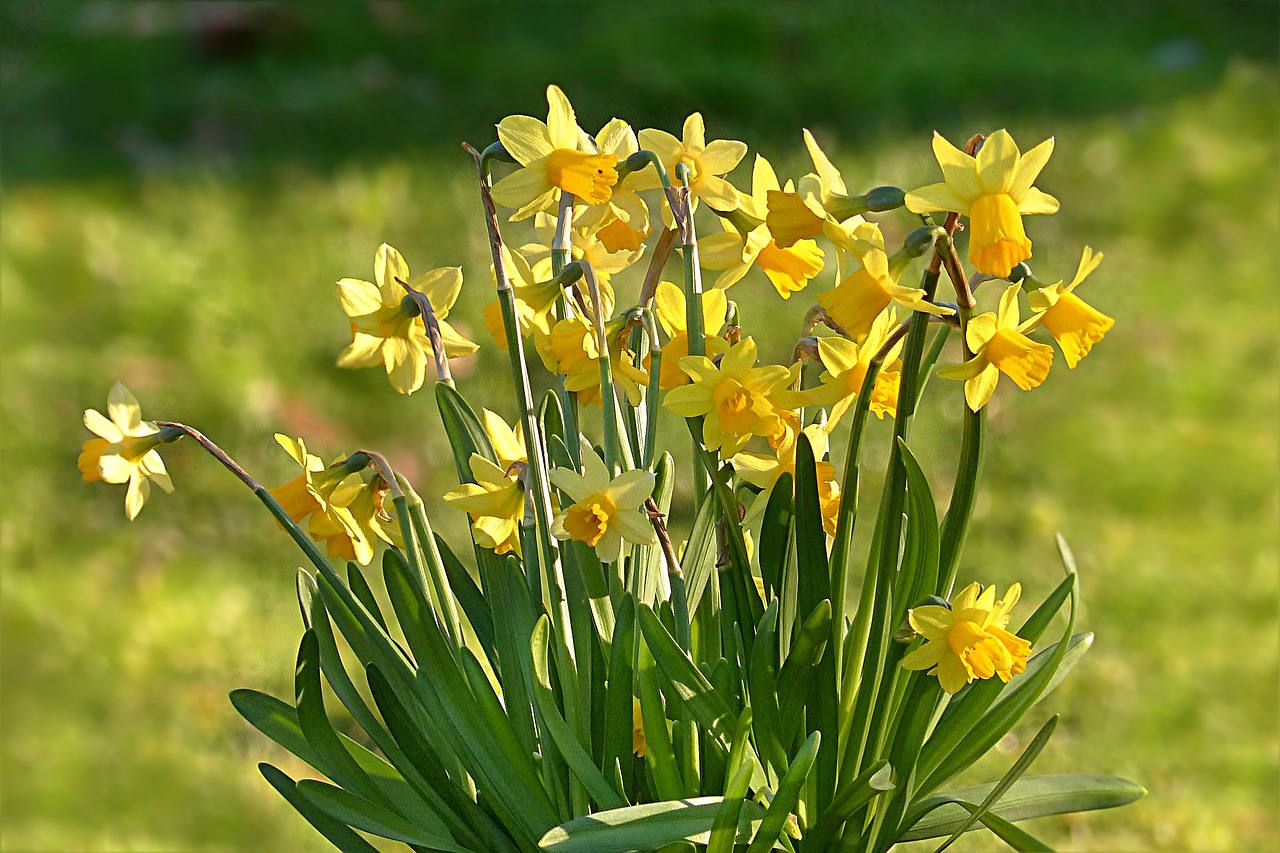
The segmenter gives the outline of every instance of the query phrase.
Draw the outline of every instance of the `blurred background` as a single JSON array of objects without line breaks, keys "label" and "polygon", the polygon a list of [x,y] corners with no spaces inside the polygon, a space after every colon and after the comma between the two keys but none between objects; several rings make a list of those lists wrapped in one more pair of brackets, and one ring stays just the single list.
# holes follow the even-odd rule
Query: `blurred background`
[{"label": "blurred background", "polygon": [[[382,449],[431,501],[456,483],[430,392],[398,397],[379,371],[339,372],[332,363],[349,336],[332,284],[342,276],[368,277],[379,242],[397,245],[415,271],[461,263],[469,281],[451,319],[485,347],[455,373],[471,403],[514,415],[504,362],[479,322],[492,290],[471,162],[458,145],[490,143],[495,122],[511,112],[545,117],[545,85],[562,85],[591,133],[613,116],[676,132],[689,111],[703,111],[711,138],[742,139],[793,178],[809,170],[800,128],[814,131],[855,192],[885,182],[909,188],[939,179],[928,143],[934,128],[956,141],[1006,126],[1024,149],[1053,134],[1058,148],[1038,185],[1062,199],[1061,214],[1028,221],[1044,280],[1069,279],[1086,243],[1107,254],[1085,295],[1118,323],[1076,371],[1059,364],[1045,387],[1025,396],[1003,382],[991,407],[991,449],[961,577],[1024,585],[1024,600],[1039,600],[1061,577],[1052,538],[1060,530],[1074,543],[1086,595],[1082,626],[1099,634],[1092,652],[1021,732],[1057,711],[1063,722],[1033,771],[1126,775],[1150,788],[1147,799],[1120,811],[1041,821],[1033,830],[1066,850],[1274,850],[1280,792],[1277,439],[1279,6],[1271,2],[535,3],[49,3],[13,0],[0,6],[3,71],[2,365],[3,567],[0,721],[0,849],[11,851],[322,850],[323,844],[256,773],[261,759],[306,772],[237,717],[225,694],[244,685],[288,696],[299,627],[293,589],[299,556],[242,486],[187,442],[165,448],[177,495],[155,494],[135,524],[124,521],[121,489],[81,484],[75,464],[85,407],[102,408],[116,378],[134,390],[147,418],[179,419],[203,429],[268,485],[294,476],[271,434],[301,435],[326,459],[360,445]],[[810,292],[784,303],[754,274],[731,291],[769,358],[786,358]],[[936,486],[948,493],[961,404],[957,385],[932,382],[914,440]],[[981,778],[997,778],[1020,748],[1015,736],[990,758]],[[442,515],[447,538],[466,541],[462,518]],[[886,425],[874,425],[872,459],[885,457]]]}]

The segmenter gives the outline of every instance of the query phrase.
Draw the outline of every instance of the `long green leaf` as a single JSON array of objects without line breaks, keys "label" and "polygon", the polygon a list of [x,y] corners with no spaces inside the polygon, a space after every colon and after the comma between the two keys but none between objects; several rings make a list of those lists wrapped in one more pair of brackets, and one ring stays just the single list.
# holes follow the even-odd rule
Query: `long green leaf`
[{"label": "long green leaf", "polygon": [[873,763],[857,777],[839,789],[826,810],[821,813],[817,823],[806,836],[807,849],[826,850],[840,827],[878,793],[894,790],[895,786],[893,769],[886,760],[882,759]]},{"label": "long green leaf", "polygon": [[794,529],[798,571],[798,605],[800,613],[811,613],[820,601],[831,598],[831,580],[821,508],[815,456],[808,436],[802,433],[797,439],[795,447],[796,463]]},{"label": "long green leaf", "polygon": [[770,803],[756,835],[746,853],[762,853],[776,845],[799,801],[802,788],[818,756],[821,739],[821,733],[816,731],[811,734],[797,753],[784,777],[780,781],[773,799]]},{"label": "long green leaf", "polygon": [[[1084,774],[1053,775],[1024,777],[1015,782],[991,811],[1007,821],[1019,821],[1046,816],[1118,807],[1135,801],[1145,795],[1145,789],[1129,781],[1111,776]],[[999,783],[989,783],[955,790],[931,797],[913,805],[904,824],[911,827],[897,840],[904,842],[949,835],[969,819],[970,813],[957,803],[963,802],[978,806]]]},{"label": "long green leaf", "polygon": [[[682,841],[706,845],[723,803],[723,797],[712,796],[663,801],[602,812],[568,822],[547,832],[538,844],[541,849],[558,853],[632,853],[636,851],[655,850],[665,845]],[[742,805],[738,826],[737,843],[744,844],[757,832],[766,809],[751,801],[745,801]]]},{"label": "long green leaf", "polygon": [[682,560],[682,572],[685,577],[689,611],[691,618],[696,614],[716,571],[716,520],[718,516],[718,505],[713,495],[709,494],[703,496],[694,519]]},{"label": "long green leaf", "polygon": [[492,662],[496,661],[494,642],[495,629],[493,616],[488,600],[463,564],[437,532],[434,536],[437,550],[440,555],[449,585],[462,608],[485,655]]},{"label": "long green leaf", "polygon": [[786,755],[782,744],[783,728],[777,691],[778,675],[778,657],[777,624],[780,600],[772,598],[756,630],[756,640],[748,667],[747,676],[755,742],[776,778],[786,771]]},{"label": "long green leaf", "polygon": [[980,813],[980,807],[962,801],[958,803],[972,814],[980,814],[979,820],[998,837],[1020,853],[1052,853],[1052,848],[1025,830],[1010,822],[988,811]]},{"label": "long green leaf", "polygon": [[460,482],[474,482],[469,460],[472,453],[478,453],[490,461],[497,463],[496,455],[480,421],[471,407],[456,389],[444,383],[438,383],[435,387],[436,399],[445,431],[452,450]]},{"label": "long green leaf", "polygon": [[742,763],[726,787],[724,800],[714,822],[709,838],[706,853],[732,853],[738,837],[738,828],[742,811],[749,789],[752,772],[748,765]]},{"label": "long green leaf", "polygon": [[267,763],[260,763],[258,767],[263,776],[275,790],[327,840],[343,853],[378,853],[377,849],[360,836],[345,823],[334,818],[300,793],[294,780],[274,766]]},{"label": "long green leaf", "polygon": [[427,832],[394,813],[343,789],[318,780],[302,780],[297,783],[297,791],[334,819],[371,834],[446,853],[472,853],[466,849],[456,844],[452,839]]},{"label": "long green leaf", "polygon": [[634,698],[635,693],[633,673],[636,637],[634,597],[628,593],[623,595],[619,603],[611,644],[604,712],[605,721],[602,766],[607,768],[620,764],[623,777],[630,778],[634,757],[633,744]]},{"label": "long green leaf", "polygon": [[775,597],[781,594],[782,571],[788,560],[792,542],[791,527],[794,509],[793,504],[793,478],[789,472],[783,472],[770,491],[761,525],[758,561],[767,596]]}]

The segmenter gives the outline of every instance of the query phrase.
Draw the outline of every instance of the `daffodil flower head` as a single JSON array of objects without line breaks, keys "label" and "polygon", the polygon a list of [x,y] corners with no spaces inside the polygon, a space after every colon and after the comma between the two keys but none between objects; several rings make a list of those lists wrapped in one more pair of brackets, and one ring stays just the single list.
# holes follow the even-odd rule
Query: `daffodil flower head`
[{"label": "daffodil flower head", "polygon": [[376,537],[394,543],[399,543],[399,533],[392,533],[394,527],[382,522],[389,519],[382,507],[381,497],[362,478],[339,460],[327,468],[319,457],[308,452],[303,439],[276,434],[276,442],[302,469],[302,473],[289,481],[268,491],[295,522],[309,521],[308,531],[314,540],[324,542],[329,556],[352,560],[367,566],[372,560]]},{"label": "daffodil flower head", "polygon": [[1053,359],[1053,347],[1032,340],[1025,334],[1039,324],[1042,315],[1037,314],[1019,324],[1018,295],[1021,285],[1013,284],[1002,294],[998,313],[987,312],[972,318],[966,326],[966,343],[975,356],[962,364],[943,367],[937,373],[941,377],[965,381],[965,394],[968,405],[974,411],[981,409],[990,400],[1001,372],[1009,376],[1023,391],[1037,387],[1047,378]]},{"label": "daffodil flower head", "polygon": [[616,562],[620,554],[623,541],[641,545],[657,545],[657,536],[641,508],[652,493],[656,482],[655,476],[648,471],[632,470],[613,478],[605,465],[584,439],[582,452],[583,472],[562,468],[554,469],[551,474],[552,483],[574,502],[555,516],[551,532],[559,539],[581,541],[592,547],[603,562]]},{"label": "daffodil flower head", "polygon": [[[818,338],[819,357],[825,369],[820,378],[820,385],[808,390],[808,404],[832,406],[826,429],[829,433],[853,404],[860,392],[872,359],[884,345],[897,325],[898,317],[895,307],[891,304],[873,323],[865,339],[859,344],[842,337],[830,336]],[[882,420],[887,415],[896,415],[901,363],[898,355],[902,346],[898,343],[887,353],[872,390],[869,410]]]},{"label": "daffodil flower head", "polygon": [[802,136],[816,171],[801,177],[795,190],[789,185],[782,190],[775,186],[766,193],[766,222],[778,247],[789,248],[798,240],[823,234],[838,240],[838,230],[832,227],[855,220],[861,222],[861,216],[839,217],[831,212],[849,199],[847,188],[839,171],[824,153],[809,130],[805,128]]},{"label": "daffodil flower head", "polygon": [[77,463],[85,482],[101,481],[114,484],[126,483],[125,512],[129,521],[135,518],[150,495],[150,482],[154,481],[164,491],[172,494],[173,486],[156,447],[166,440],[155,423],[142,420],[139,402],[121,383],[116,382],[108,396],[108,417],[92,409],[84,411],[84,426],[98,437],[84,441]]},{"label": "daffodil flower head", "polygon": [[[588,233],[594,235],[610,253],[640,250],[651,231],[649,208],[637,191],[637,174],[631,173],[614,184],[609,200],[601,205],[578,205],[574,211],[574,224]],[[620,161],[639,151],[637,136],[628,123],[615,117],[604,126],[596,137],[596,145],[601,153],[615,156]]]},{"label": "daffodil flower head", "polygon": [[364,368],[384,366],[394,389],[403,394],[411,394],[424,384],[428,360],[434,356],[424,321],[417,310],[406,306],[404,284],[426,295],[438,320],[446,358],[454,358],[475,353],[477,345],[461,336],[445,319],[458,297],[462,284],[461,267],[437,268],[411,280],[407,263],[396,249],[383,242],[375,255],[374,270],[375,283],[346,277],[337,283],[339,301],[351,322],[352,342],[339,356],[337,365],[344,368]]},{"label": "daffodil flower head", "polygon": [[506,467],[495,464],[479,454],[471,454],[470,467],[476,482],[463,484],[445,494],[443,498],[446,503],[467,512],[472,520],[472,530],[476,544],[502,554],[508,553],[521,554],[521,526],[525,510],[525,491],[517,472],[518,462]]},{"label": "daffodil flower head", "polygon": [[[642,243],[634,249],[611,249],[600,237],[599,233],[586,228],[576,226],[570,229],[570,250],[571,260],[582,260],[590,263],[602,287],[608,287],[611,276],[633,265],[643,256],[644,248]],[[520,251],[529,262],[532,274],[537,281],[548,281],[555,277],[551,260],[552,246],[556,230],[556,218],[546,214],[538,214],[535,218],[535,233],[538,241],[520,246]],[[612,289],[606,300],[612,310]]]},{"label": "daffodil flower head", "polygon": [[1040,323],[1057,341],[1069,368],[1073,368],[1114,325],[1114,320],[1086,303],[1073,292],[1099,265],[1103,257],[1102,253],[1095,253],[1086,245],[1077,271],[1071,283],[1064,286],[1061,281],[1027,294],[1032,311],[1040,312]]},{"label": "daffodil flower head", "polygon": [[1015,265],[1031,256],[1032,245],[1024,230],[1021,216],[1055,213],[1060,205],[1055,198],[1032,186],[1052,153],[1054,140],[1050,138],[1023,155],[1008,132],[1002,129],[988,136],[975,157],[968,155],[935,132],[932,148],[944,174],[944,182],[928,185],[906,194],[905,205],[914,213],[947,211],[967,214],[970,219],[969,258],[979,272],[999,277],[1006,277]]},{"label": "daffodil flower head", "polygon": [[757,352],[755,341],[748,336],[729,349],[717,364],[704,356],[688,356],[680,360],[680,366],[693,380],[691,384],[677,388],[667,393],[663,404],[672,412],[684,418],[704,416],[703,441],[708,450],[719,449],[726,456],[741,451],[752,436],[768,437],[779,432],[780,417],[769,396],[787,385],[793,374],[786,368],[775,364],[756,368]]},{"label": "daffodil flower head", "polygon": [[483,427],[497,458],[497,464],[506,470],[516,463],[528,461],[526,445],[523,434],[523,425],[517,421],[514,427],[508,425],[501,416],[486,408],[482,410],[481,419]]},{"label": "daffodil flower head", "polygon": [[[521,253],[511,251],[504,243],[500,249],[513,292],[518,326],[521,337],[527,337],[535,330],[548,334],[553,320],[552,311],[563,290],[559,283],[553,280],[538,282],[528,261]],[[508,347],[504,320],[500,301],[495,299],[483,309],[485,329],[501,350],[506,351]],[[492,282],[497,286],[497,277],[494,265],[489,265]]]},{"label": "daffodil flower head", "polygon": [[979,583],[973,583],[958,593],[948,606],[927,605],[910,609],[908,616],[910,625],[926,642],[903,659],[903,667],[909,670],[926,670],[937,676],[944,691],[952,695],[971,681],[998,676],[1005,682],[1024,671],[1031,648],[1030,643],[1007,630],[1011,610],[1020,597],[1020,584],[1012,585],[1002,600],[996,602],[994,585],[983,589]]},{"label": "daffodil flower head", "polygon": [[616,155],[598,153],[592,140],[578,127],[573,107],[559,87],[552,85],[547,88],[548,117],[546,122],[524,115],[508,116],[497,125],[497,134],[505,149],[523,168],[495,183],[492,192],[494,200],[505,207],[516,208],[511,221],[522,220],[538,212],[555,209],[562,190],[594,205],[609,201],[612,188],[618,177]]},{"label": "daffodil flower head", "polygon": [[[690,205],[695,210],[700,199],[719,211],[730,211],[739,207],[739,192],[723,177],[735,168],[746,154],[747,144],[734,140],[715,140],[708,144],[705,137],[705,125],[701,114],[696,112],[687,117],[683,127],[683,138],[679,139],[666,131],[655,129],[642,129],[638,135],[640,149],[653,151],[662,162],[673,185],[677,180],[677,166],[683,162],[690,170],[688,183],[692,200]],[[647,167],[638,174],[637,189],[655,189],[661,185],[655,168]],[[667,228],[673,225],[669,208],[664,201],[663,212]]]},{"label": "daffodil flower head", "polygon": [[[668,337],[667,343],[663,346],[659,379],[660,389],[667,391],[690,383],[689,375],[680,368],[680,360],[689,354],[689,345],[687,327],[686,301],[683,289],[667,281],[660,281],[655,291],[654,305],[658,319]],[[725,325],[727,314],[727,298],[723,290],[713,289],[701,294],[703,314],[704,342],[706,354],[712,358],[725,352],[730,346],[717,332]],[[646,361],[646,370],[651,367]]]},{"label": "daffodil flower head", "polygon": [[892,302],[911,310],[940,315],[953,314],[954,310],[927,302],[924,290],[898,284],[887,253],[883,234],[875,222],[858,222],[848,233],[850,239],[842,242],[854,259],[853,269],[836,287],[818,297],[818,302],[852,339],[861,340],[868,335],[875,321]]}]

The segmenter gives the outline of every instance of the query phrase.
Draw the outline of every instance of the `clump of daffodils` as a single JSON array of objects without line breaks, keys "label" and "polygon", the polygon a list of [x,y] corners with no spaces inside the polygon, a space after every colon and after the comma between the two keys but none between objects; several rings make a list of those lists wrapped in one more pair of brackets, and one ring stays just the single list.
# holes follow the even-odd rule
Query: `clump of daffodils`
[{"label": "clump of daffodils", "polygon": [[[1052,153],[1052,139],[1022,153],[1007,130],[972,137],[962,151],[937,134],[932,147],[944,180],[909,192],[890,185],[854,192],[809,130],[801,134],[814,171],[783,178],[757,153],[748,185],[737,180],[748,145],[711,136],[700,112],[673,129],[638,128],[615,116],[591,133],[559,87],[547,88],[547,119],[512,114],[496,125],[497,142],[474,154],[491,266],[466,275],[445,246],[413,246],[414,267],[388,243],[374,249],[374,279],[339,278],[338,304],[350,328],[338,367],[383,369],[394,391],[408,396],[432,382],[454,471],[431,470],[425,497],[375,449],[325,449],[328,464],[304,438],[281,435],[280,486],[265,487],[201,432],[182,423],[142,420],[139,403],[117,382],[104,415],[89,409],[79,467],[85,480],[126,485],[126,517],[136,518],[154,483],[172,492],[160,445],[189,436],[250,489],[311,563],[296,586],[305,617],[292,702],[244,689],[231,697],[244,717],[330,781],[296,779],[264,763],[265,779],[339,849],[371,849],[359,832],[426,849],[466,851],[700,849],[884,851],[898,842],[959,834],[981,824],[1025,850],[1044,846],[1011,820],[1124,804],[1142,794],[1137,785],[1102,775],[1021,777],[1052,731],[1052,719],[997,787],[957,788],[952,780],[991,748],[1088,648],[1090,635],[1074,633],[1080,588],[1068,549],[1059,541],[1068,575],[1039,606],[1016,614],[1021,591],[959,580],[975,569],[961,553],[976,493],[988,407],[1003,374],[1025,392],[1046,385],[1058,350],[1073,369],[1115,324],[1075,293],[1103,258],[1086,246],[1072,281],[1038,278],[1023,216],[1056,212],[1058,201],[1035,186]],[[508,365],[517,405],[505,415],[467,402],[483,389],[458,387],[449,362],[479,349],[448,316],[463,297],[486,301],[484,326]],[[931,373],[964,383],[928,385],[963,421],[961,441],[917,453],[936,438],[910,428]],[[893,424],[878,512],[866,511],[860,473],[869,415]],[[340,738],[325,711],[324,681],[364,736]],[[949,459],[944,516],[919,459]],[[802,325],[787,329],[782,300],[810,305]],[[1066,631],[1049,631],[1065,609]]]}]

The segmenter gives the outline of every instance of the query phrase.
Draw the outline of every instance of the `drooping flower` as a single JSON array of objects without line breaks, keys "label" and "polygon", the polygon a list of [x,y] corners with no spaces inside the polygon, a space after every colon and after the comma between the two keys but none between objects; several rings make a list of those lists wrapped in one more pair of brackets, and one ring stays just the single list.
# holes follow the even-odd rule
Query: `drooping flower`
[{"label": "drooping flower", "polygon": [[[687,327],[687,305],[683,290],[670,282],[661,281],[655,290],[654,307],[660,323],[668,336],[668,342],[663,346],[659,380],[661,390],[669,390],[689,383],[689,376],[680,368],[680,360],[690,354]],[[713,358],[727,350],[730,346],[718,333],[725,323],[727,314],[727,299],[723,290],[713,289],[702,294],[705,354]]]},{"label": "drooping flower", "polygon": [[897,283],[895,272],[891,269],[883,235],[877,223],[859,221],[848,233],[851,238],[843,243],[857,265],[834,289],[818,296],[818,302],[852,339],[860,340],[868,334],[875,320],[893,301],[912,311],[922,311],[945,316],[955,312],[951,309],[928,302],[922,289],[906,287]]},{"label": "drooping flower", "polygon": [[976,157],[966,154],[936,132],[933,138],[933,150],[944,174],[944,181],[906,193],[905,204],[914,213],[949,211],[970,216],[969,258],[979,272],[999,277],[1006,277],[1015,265],[1031,256],[1032,245],[1024,230],[1021,216],[1056,213],[1059,201],[1032,185],[1052,153],[1054,140],[1050,138],[1023,155],[1008,132],[1002,128],[987,137]]},{"label": "drooping flower", "polygon": [[[739,206],[739,192],[723,177],[735,168],[747,152],[747,144],[734,140],[715,140],[708,144],[705,138],[705,125],[700,113],[695,112],[686,119],[683,128],[683,139],[678,139],[664,130],[646,129],[639,131],[638,138],[640,148],[654,152],[662,162],[673,185],[678,185],[677,164],[684,162],[690,169],[691,206],[695,211],[700,199],[720,211],[731,211]],[[650,166],[638,173],[637,189],[655,189],[661,186],[656,170]],[[672,223],[669,207],[664,203],[663,212],[667,226],[671,228]]]},{"label": "drooping flower", "polygon": [[[866,338],[859,344],[842,337],[828,336],[818,338],[819,357],[825,370],[820,379],[820,385],[805,391],[809,405],[832,406],[826,428],[829,433],[853,404],[859,394],[872,359],[886,342],[898,322],[897,312],[892,305],[875,320]],[[896,414],[901,362],[898,357],[901,347],[899,343],[887,353],[873,386],[869,410],[879,418]]]},{"label": "drooping flower", "polygon": [[120,382],[116,382],[108,396],[108,418],[92,408],[84,412],[84,425],[98,437],[84,441],[77,465],[85,482],[101,481],[114,484],[127,483],[124,512],[129,520],[135,519],[150,494],[150,482],[155,481],[164,491],[172,493],[173,486],[160,455],[155,448],[163,442],[160,429],[154,422],[142,421],[139,402]]},{"label": "drooping flower", "polygon": [[[501,248],[504,265],[512,286],[517,321],[520,335],[526,338],[535,330],[547,335],[554,320],[552,310],[563,290],[559,283],[553,280],[537,281],[528,262],[522,254],[512,251],[504,244]],[[485,328],[500,349],[505,352],[508,348],[505,326],[500,300],[495,299],[482,310]],[[496,286],[496,271],[492,264],[489,271]]]},{"label": "drooping flower", "polygon": [[525,502],[524,490],[514,464],[508,467],[495,464],[479,454],[473,453],[470,458],[470,467],[476,482],[463,484],[443,495],[445,502],[468,513],[472,520],[472,530],[476,543],[499,554],[510,553],[521,555],[521,523],[524,516]]},{"label": "drooping flower", "polygon": [[[601,405],[601,352],[593,323],[572,308],[569,315],[555,323],[549,335],[535,334],[535,344],[544,364],[550,372],[564,376],[565,389],[577,393],[580,402]],[[606,338],[608,342],[610,378],[621,389],[632,406],[638,405],[643,396],[643,388],[648,382],[648,373],[636,365],[634,355],[624,347],[619,337],[624,321],[617,320],[606,323]]]},{"label": "drooping flower", "polygon": [[411,280],[406,262],[396,249],[383,242],[375,256],[374,270],[376,283],[346,277],[337,283],[338,294],[343,310],[351,320],[352,342],[339,356],[337,365],[344,368],[363,368],[385,366],[391,384],[400,393],[411,394],[424,384],[428,360],[434,356],[424,321],[411,301],[407,303],[403,282],[427,297],[438,320],[446,357],[454,358],[471,354],[478,349],[477,345],[459,335],[445,319],[458,297],[462,284],[461,267],[438,268]]},{"label": "drooping flower", "polygon": [[753,435],[767,437],[780,431],[780,418],[769,396],[786,386],[792,377],[791,371],[779,365],[756,367],[757,351],[754,339],[747,337],[729,349],[717,364],[704,356],[686,356],[680,360],[680,367],[693,379],[692,383],[668,392],[663,404],[672,412],[682,417],[704,416],[703,441],[708,450],[719,449],[725,457],[741,451]]},{"label": "drooping flower", "polygon": [[822,271],[824,254],[815,241],[808,239],[797,240],[787,248],[781,248],[775,241],[764,219],[767,206],[766,193],[779,189],[779,182],[773,169],[766,159],[757,154],[753,174],[752,196],[743,195],[741,210],[759,224],[744,235],[725,219],[720,220],[726,229],[723,233],[706,237],[699,242],[700,260],[707,269],[724,270],[715,282],[715,288],[727,288],[738,282],[754,266],[760,268],[784,299],[805,288],[809,281]]},{"label": "drooping flower", "polygon": [[966,338],[969,349],[976,354],[963,364],[946,366],[937,372],[940,377],[964,380],[966,401],[972,410],[977,411],[986,405],[994,391],[1001,372],[1006,373],[1023,391],[1038,387],[1048,375],[1053,359],[1053,347],[1032,340],[1025,335],[1041,321],[1038,313],[1019,325],[1018,296],[1021,287],[1014,283],[1002,294],[998,313],[987,312],[972,318],[967,325]]},{"label": "drooping flower", "polygon": [[497,126],[497,134],[505,149],[523,168],[495,183],[491,192],[496,203],[516,209],[511,221],[522,220],[540,211],[554,210],[562,190],[590,204],[600,204],[609,201],[612,187],[617,180],[617,155],[598,153],[592,140],[578,127],[572,105],[558,86],[552,85],[546,90],[549,109],[547,122],[523,115],[507,116]]},{"label": "drooping flower", "polygon": [[1012,608],[1020,598],[1020,584],[1012,585],[1002,600],[996,602],[994,585],[984,589],[976,582],[956,594],[948,607],[931,604],[909,610],[909,622],[913,630],[927,641],[922,646],[906,655],[902,665],[909,670],[926,670],[937,676],[944,691],[953,695],[969,682],[998,675],[1004,683],[1024,671],[1031,646],[1026,640],[1006,630]]},{"label": "drooping flower", "polygon": [[1040,323],[1057,341],[1069,368],[1073,368],[1114,325],[1114,320],[1086,303],[1072,292],[1100,265],[1103,254],[1094,252],[1086,245],[1077,271],[1071,283],[1064,286],[1061,281],[1029,293],[1028,300],[1032,311],[1040,312]]},{"label": "drooping flower", "polygon": [[582,452],[584,470],[580,473],[571,469],[557,468],[551,472],[552,483],[574,502],[556,516],[552,525],[552,533],[557,539],[581,541],[592,547],[603,562],[615,562],[619,557],[623,541],[644,545],[657,545],[657,536],[640,508],[652,493],[657,479],[651,472],[637,470],[627,471],[614,478],[585,440]]}]

